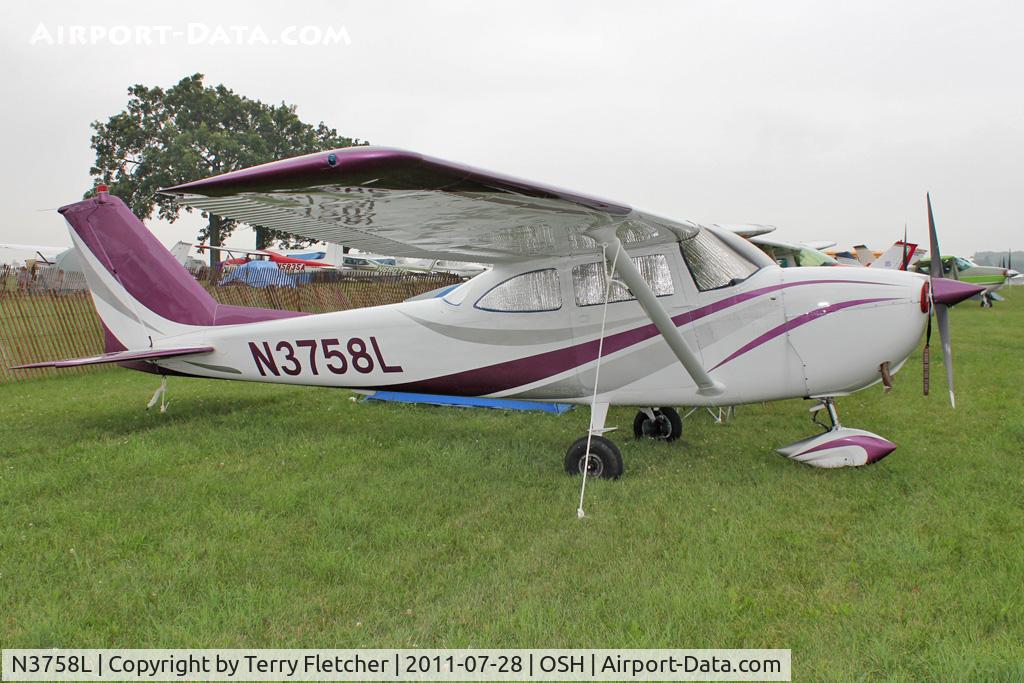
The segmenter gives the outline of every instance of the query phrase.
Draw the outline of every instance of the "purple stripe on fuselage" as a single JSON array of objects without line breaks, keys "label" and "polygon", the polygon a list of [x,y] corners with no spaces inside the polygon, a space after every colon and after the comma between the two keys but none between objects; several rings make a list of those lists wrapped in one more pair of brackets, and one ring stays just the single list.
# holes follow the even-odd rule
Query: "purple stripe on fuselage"
[{"label": "purple stripe on fuselage", "polygon": [[[490,394],[539,381],[596,360],[600,340],[593,340],[568,347],[475,369],[429,379],[383,386],[391,390],[471,396]],[[808,280],[767,286],[731,296],[699,308],[676,315],[672,319],[676,327],[688,324],[712,314],[769,293],[791,287],[807,285],[844,283],[886,285],[890,283],[840,280]],[[603,352],[606,356],[657,336],[658,332],[654,324],[649,324],[609,336],[605,339]]]},{"label": "purple stripe on fuselage", "polygon": [[873,298],[852,300],[814,309],[804,313],[760,335],[741,347],[711,368],[712,371],[759,346],[791,330],[829,314],[847,308],[863,304],[895,300],[891,297],[885,298]]}]

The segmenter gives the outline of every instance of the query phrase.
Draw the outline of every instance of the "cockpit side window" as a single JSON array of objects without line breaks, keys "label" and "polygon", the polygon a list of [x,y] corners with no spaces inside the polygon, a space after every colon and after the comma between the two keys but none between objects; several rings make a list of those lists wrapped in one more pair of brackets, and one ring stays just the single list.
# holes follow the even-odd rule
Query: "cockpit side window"
[{"label": "cockpit side window", "polygon": [[759,270],[759,266],[751,261],[728,245],[718,237],[706,229],[702,229],[694,235],[680,242],[681,252],[697,288],[701,291],[706,291],[735,285]]},{"label": "cockpit side window", "polygon": [[500,312],[532,312],[553,311],[561,308],[562,302],[559,278],[556,269],[545,269],[517,275],[493,287],[478,300],[474,307],[482,310]]},{"label": "cockpit side window", "polygon": [[[603,304],[605,299],[606,283],[604,264],[599,262],[575,265],[572,272],[576,304],[580,307]],[[671,296],[675,290],[667,257],[662,253],[632,257],[633,263],[656,296]],[[635,300],[634,296],[626,286],[613,278],[609,292],[608,303]]]}]

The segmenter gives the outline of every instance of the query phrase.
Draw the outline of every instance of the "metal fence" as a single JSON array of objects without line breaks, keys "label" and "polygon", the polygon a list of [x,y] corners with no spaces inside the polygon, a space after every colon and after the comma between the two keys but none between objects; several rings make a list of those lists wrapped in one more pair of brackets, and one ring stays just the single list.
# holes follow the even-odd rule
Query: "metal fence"
[{"label": "metal fence", "polygon": [[[0,265],[0,384],[60,373],[84,373],[108,366],[90,366],[62,369],[9,370],[11,366],[54,359],[95,355],[103,352],[102,328],[81,273],[66,273],[49,269],[32,270]],[[221,286],[221,274],[204,268],[192,273],[218,302],[242,306],[321,313],[395,303],[431,290],[460,283],[461,277],[447,273],[393,273],[323,270],[294,279],[294,286],[272,286],[256,287],[237,282]]]}]

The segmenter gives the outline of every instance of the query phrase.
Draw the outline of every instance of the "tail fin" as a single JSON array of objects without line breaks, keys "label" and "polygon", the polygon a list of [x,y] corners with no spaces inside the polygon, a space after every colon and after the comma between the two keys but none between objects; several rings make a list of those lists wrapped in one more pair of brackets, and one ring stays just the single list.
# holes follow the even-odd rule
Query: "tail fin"
[{"label": "tail fin", "polygon": [[914,256],[918,245],[900,240],[896,242],[880,256],[872,265],[877,268],[902,270],[906,270],[908,265],[914,262]]},{"label": "tail fin", "polygon": [[854,245],[854,251],[861,264],[865,266],[870,266],[875,260],[874,253],[864,245]]},{"label": "tail fin", "polygon": [[189,256],[192,246],[189,242],[179,241],[170,250],[170,252],[177,262],[183,266],[187,266],[189,260]]},{"label": "tail fin", "polygon": [[98,196],[60,208],[60,212],[69,223],[73,240],[80,253],[83,268],[97,311],[105,328],[105,352],[150,348],[160,339],[196,331],[205,326],[232,324],[295,316],[301,313],[220,305],[210,295],[157,239],[120,199],[102,192]]}]

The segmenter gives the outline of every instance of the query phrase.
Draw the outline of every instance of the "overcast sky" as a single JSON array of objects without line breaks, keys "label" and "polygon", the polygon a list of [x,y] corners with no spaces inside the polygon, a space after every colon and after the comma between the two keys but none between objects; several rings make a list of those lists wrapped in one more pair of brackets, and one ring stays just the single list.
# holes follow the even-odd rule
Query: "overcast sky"
[{"label": "overcast sky", "polygon": [[[932,192],[943,252],[971,255],[975,250],[1024,248],[1024,3],[1016,2],[588,2],[211,2],[142,3],[132,2],[2,3],[0,29],[5,96],[0,115],[3,144],[2,182],[9,196],[0,225],[0,242],[68,244],[66,229],[54,207],[77,200],[90,185],[90,123],[123,109],[129,84],[168,85],[196,71],[251,98],[296,104],[301,118],[377,144],[401,147],[620,201],[679,220],[774,223],[783,237],[888,246],[909,226],[911,238],[926,242],[925,191]],[[62,26],[170,27],[186,35],[150,45],[51,44],[40,35],[40,24],[55,43]],[[294,39],[287,26],[344,29],[350,41],[327,46],[263,45],[262,40]],[[165,243],[194,238],[197,218],[170,225],[150,224]],[[241,44],[220,44],[214,32],[248,26]],[[230,243],[251,247],[253,236],[241,234]]]}]

